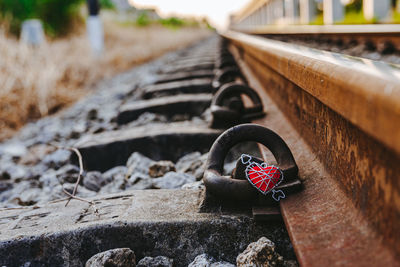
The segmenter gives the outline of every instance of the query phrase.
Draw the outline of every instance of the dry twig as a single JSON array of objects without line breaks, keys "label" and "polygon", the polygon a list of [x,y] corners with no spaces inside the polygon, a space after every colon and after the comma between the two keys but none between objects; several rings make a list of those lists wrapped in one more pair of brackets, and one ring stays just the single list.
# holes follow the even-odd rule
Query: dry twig
[{"label": "dry twig", "polygon": [[80,182],[83,175],[83,163],[82,156],[78,149],[73,147],[65,147],[54,144],[49,144],[59,149],[64,149],[69,150],[73,152],[77,155],[79,163],[79,167],[80,169],[77,180],[74,186],[74,188],[72,194],[67,191],[63,188],[63,192],[69,196],[65,205],[65,207],[67,206],[72,198],[77,199],[82,201],[87,202],[91,204],[95,204],[94,203],[88,200],[75,196]]},{"label": "dry twig", "polygon": [[69,150],[73,152],[77,155],[79,163],[79,167],[80,169],[77,180],[74,186],[74,188],[72,194],[66,190],[64,189],[66,188],[62,187],[63,192],[68,196],[70,196],[66,199],[67,201],[65,207],[68,205],[71,199],[74,199],[89,203],[92,208],[93,206],[94,212],[97,216],[99,216],[99,212],[94,202],[77,196],[76,195],[77,190],[82,177],[83,177],[83,161],[82,156],[78,149],[73,147],[65,147],[54,144],[49,144],[59,149],[64,149]]},{"label": "dry twig", "polygon": [[78,176],[78,178],[75,184],[72,194],[66,203],[65,206],[67,206],[72,198],[76,198],[75,194],[76,194],[78,186],[82,177],[83,173],[83,162],[82,157],[78,149],[74,148],[70,148],[71,151],[75,152],[75,153],[78,157],[79,164],[80,170]]}]

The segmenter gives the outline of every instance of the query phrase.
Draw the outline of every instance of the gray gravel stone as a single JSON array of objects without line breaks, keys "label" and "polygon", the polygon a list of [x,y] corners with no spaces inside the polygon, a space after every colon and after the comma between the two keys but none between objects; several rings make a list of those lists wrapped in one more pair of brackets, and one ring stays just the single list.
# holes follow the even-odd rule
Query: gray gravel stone
[{"label": "gray gravel stone", "polygon": [[196,179],[197,180],[201,180],[203,176],[208,155],[208,153],[203,154],[203,155],[199,152],[192,152],[179,159],[176,165],[176,169],[180,172],[188,173],[193,175]]},{"label": "gray gravel stone", "polygon": [[[38,202],[38,200],[34,200],[34,201],[29,203],[25,201],[30,201],[27,196],[31,197],[33,193],[37,193],[37,190],[31,191],[29,190],[33,189],[37,189],[39,187],[40,182],[36,181],[20,181],[22,182],[14,183],[11,189],[3,192],[0,196],[0,202],[5,202],[7,201],[10,205],[10,203],[14,205],[27,205],[32,204],[32,205]],[[5,203],[0,203],[1,206],[5,207],[8,205]],[[21,196],[22,196],[26,193],[27,193],[23,200],[22,202],[21,200]],[[37,194],[34,195],[38,196]]]},{"label": "gray gravel stone", "polygon": [[190,120],[190,116],[191,118],[190,114],[178,114],[174,115],[171,119],[171,121],[183,121]]},{"label": "gray gravel stone", "polygon": [[43,159],[43,163],[49,167],[52,168],[57,169],[61,167],[69,162],[70,158],[72,152],[65,150],[60,149],[48,155]]},{"label": "gray gravel stone", "polygon": [[54,172],[54,170],[53,169],[49,169],[46,165],[41,162],[33,166],[29,166],[28,169],[28,176],[25,177],[24,180],[27,179],[31,179],[36,180],[40,178],[43,174],[50,172]]},{"label": "gray gravel stone", "polygon": [[138,178],[135,183],[131,186],[130,187],[129,189],[142,190],[148,189],[152,189],[154,188],[153,181],[151,178]]},{"label": "gray gravel stone", "polygon": [[[48,202],[51,201],[59,199],[66,198],[67,196],[63,191],[63,185],[58,184],[52,188],[48,187],[44,187],[42,190],[42,194],[40,196],[39,203],[43,204]],[[77,196],[82,197],[86,197],[90,194],[86,194],[86,192],[92,192],[83,187],[79,186],[81,187],[78,187],[78,191]],[[72,184],[66,183],[68,184],[64,184],[68,190],[68,191],[72,192],[74,184]]]},{"label": "gray gravel stone", "polygon": [[91,127],[90,125],[90,130],[89,132],[93,134],[102,133],[100,132],[110,131],[115,129],[115,126],[113,124],[107,123],[92,123]]},{"label": "gray gravel stone", "polygon": [[261,237],[257,242],[250,243],[244,251],[237,256],[236,263],[238,267],[251,266],[269,267],[272,266],[282,266],[284,262],[283,257],[278,254],[275,250],[275,244],[270,240],[265,237]]},{"label": "gray gravel stone", "polygon": [[89,120],[96,120],[98,117],[98,111],[97,107],[94,107],[90,109],[87,113],[86,119]]},{"label": "gray gravel stone", "polygon": [[83,133],[87,131],[88,127],[87,126],[87,122],[82,120],[78,121],[76,121],[72,127],[72,129],[68,138],[72,139],[76,139],[80,138],[80,137]]},{"label": "gray gravel stone", "polygon": [[26,190],[15,199],[19,205],[24,206],[30,206],[35,204],[40,201],[40,196],[42,192],[42,190],[38,188],[30,188]]},{"label": "gray gravel stone", "polygon": [[154,179],[153,184],[154,188],[163,189],[171,189],[180,188],[184,185],[190,183],[192,183],[196,181],[195,177],[189,174],[172,172],[170,172],[160,178]]},{"label": "gray gravel stone", "polygon": [[143,125],[155,122],[155,123],[160,122],[166,122],[168,121],[167,117],[159,114],[157,114],[145,112],[146,113],[141,114],[136,120],[129,123],[121,127],[122,128],[134,127]]},{"label": "gray gravel stone", "polygon": [[198,255],[194,260],[194,261],[189,264],[188,267],[234,267],[235,265],[228,262],[222,261],[217,261],[212,257],[206,254],[200,254],[202,255]]},{"label": "gray gravel stone", "polygon": [[119,180],[117,179],[125,178],[128,168],[125,166],[117,166],[103,173],[103,175],[104,179],[108,181]]},{"label": "gray gravel stone", "polygon": [[68,164],[64,166],[57,170],[56,174],[57,178],[61,184],[66,183],[74,183],[77,181],[79,174],[80,170],[79,167],[76,166],[71,164]]},{"label": "gray gravel stone", "polygon": [[39,179],[42,188],[53,188],[58,185],[60,185],[59,179],[58,178],[55,171],[50,171],[45,173],[44,173]]},{"label": "gray gravel stone", "polygon": [[176,164],[176,167],[177,171],[182,172],[186,172],[190,171],[194,162],[199,161],[197,160],[201,157],[201,153],[199,152],[192,152],[180,158]]},{"label": "gray gravel stone", "polygon": [[[204,153],[199,159],[199,162],[193,165],[192,166],[192,174],[197,178],[195,179],[199,181],[203,178],[205,169],[206,168],[206,164],[208,157],[208,153]],[[201,165],[200,163],[201,161]]]},{"label": "gray gravel stone", "polygon": [[115,193],[120,192],[124,190],[128,187],[129,187],[129,181],[126,177],[126,174],[128,170],[128,168],[124,166],[117,166],[103,173],[103,176],[106,181],[112,180],[111,181],[101,188],[100,192],[101,194],[106,193]]},{"label": "gray gravel stone", "polygon": [[28,151],[26,147],[26,146],[19,142],[13,142],[1,146],[0,148],[1,154],[6,155],[14,159],[18,159],[26,154]]},{"label": "gray gravel stone", "polygon": [[173,260],[168,258],[164,256],[159,256],[155,257],[146,257],[140,260],[137,265],[139,267],[172,267],[173,265]]},{"label": "gray gravel stone", "polygon": [[170,161],[159,161],[152,163],[149,167],[149,171],[148,169],[149,175],[150,177],[155,178],[160,177],[164,175],[169,172],[177,170],[175,168],[175,167],[174,163]]},{"label": "gray gravel stone", "polygon": [[10,180],[11,178],[10,172],[6,170],[2,170],[1,172],[0,170],[0,181],[3,180]]},{"label": "gray gravel stone", "polygon": [[12,162],[7,161],[9,162],[2,163],[0,167],[0,180],[12,180],[14,181],[18,180],[22,180],[28,177],[29,173],[26,167],[21,165],[18,165]]},{"label": "gray gravel stone", "polygon": [[8,182],[0,181],[0,193],[4,192],[8,190],[12,189],[13,185],[12,183]]},{"label": "gray gravel stone", "polygon": [[154,161],[148,158],[137,152],[135,152],[131,154],[131,155],[128,159],[126,165],[128,169],[126,174],[128,178],[129,177],[136,172],[148,175],[148,172],[150,165],[154,163]]},{"label": "gray gravel stone", "polygon": [[92,171],[85,174],[83,181],[83,185],[88,189],[96,192],[100,191],[101,187],[111,182],[111,179],[107,180],[103,177],[101,173],[97,171]]},{"label": "gray gravel stone", "polygon": [[224,164],[224,174],[227,175],[232,175],[232,173],[236,166],[236,161],[232,161],[234,162],[229,162]]},{"label": "gray gravel stone", "polygon": [[136,260],[134,252],[128,248],[116,248],[118,249],[113,249],[102,252],[97,254],[93,256],[86,262],[85,267],[136,267]]},{"label": "gray gravel stone", "polygon": [[53,146],[52,146],[44,144],[39,144],[29,147],[29,148],[26,154],[22,155],[19,161],[17,162],[20,164],[31,166],[33,166],[41,162],[44,157],[49,154],[55,151],[57,149]]},{"label": "gray gravel stone", "polygon": [[133,185],[144,179],[150,179],[150,176],[149,175],[144,173],[136,172],[137,173],[133,173],[128,179],[129,184],[132,185]]}]

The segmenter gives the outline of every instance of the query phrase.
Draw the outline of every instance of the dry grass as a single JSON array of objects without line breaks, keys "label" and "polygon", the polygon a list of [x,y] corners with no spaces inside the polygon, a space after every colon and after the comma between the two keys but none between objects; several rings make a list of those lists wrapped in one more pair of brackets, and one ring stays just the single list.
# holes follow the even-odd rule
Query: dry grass
[{"label": "dry grass", "polygon": [[55,112],[69,105],[86,94],[98,81],[130,68],[137,64],[147,61],[164,53],[187,45],[211,33],[207,29],[182,28],[178,30],[173,30],[158,26],[151,26],[140,28],[129,26],[121,26],[108,22],[105,26],[106,46],[106,53],[100,60],[92,57],[84,32],[67,39],[50,42],[43,46],[35,49],[21,45],[18,41],[8,37],[5,33],[0,31],[0,140],[9,137],[17,130],[27,122]]}]

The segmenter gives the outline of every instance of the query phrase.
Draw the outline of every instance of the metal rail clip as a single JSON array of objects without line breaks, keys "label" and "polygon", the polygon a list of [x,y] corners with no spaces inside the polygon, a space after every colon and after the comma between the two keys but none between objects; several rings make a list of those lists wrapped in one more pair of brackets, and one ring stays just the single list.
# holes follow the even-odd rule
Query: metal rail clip
[{"label": "metal rail clip", "polygon": [[215,73],[215,77],[212,83],[213,89],[213,93],[215,94],[224,84],[233,82],[237,79],[240,79],[244,84],[248,84],[246,79],[240,70],[237,66],[231,66],[222,69],[218,69]]},{"label": "metal rail clip", "polygon": [[[213,128],[227,128],[242,123],[247,123],[254,119],[262,117],[266,115],[263,111],[263,105],[258,93],[248,86],[241,84],[229,83],[222,86],[214,96],[211,105],[212,120],[210,127]],[[252,107],[245,108],[241,96],[242,94],[248,96],[253,103]]]},{"label": "metal rail clip", "polygon": [[[270,129],[254,124],[243,124],[231,128],[225,131],[214,143],[210,150],[203,179],[206,189],[206,195],[202,205],[204,211],[209,210],[216,206],[223,206],[227,204],[231,206],[244,205],[252,205],[254,214],[254,207],[267,206],[277,207],[275,202],[264,201],[270,198],[258,192],[243,176],[244,165],[238,162],[233,177],[229,176],[223,176],[224,160],[230,149],[240,142],[253,141],[262,144],[271,151],[275,158],[278,166],[282,171],[285,178],[283,182],[276,188],[283,191],[287,195],[292,193],[301,189],[301,183],[298,177],[298,168],[294,158],[289,148],[282,138]],[[276,213],[275,211],[267,210],[268,214]],[[259,158],[254,160],[262,162]]]}]

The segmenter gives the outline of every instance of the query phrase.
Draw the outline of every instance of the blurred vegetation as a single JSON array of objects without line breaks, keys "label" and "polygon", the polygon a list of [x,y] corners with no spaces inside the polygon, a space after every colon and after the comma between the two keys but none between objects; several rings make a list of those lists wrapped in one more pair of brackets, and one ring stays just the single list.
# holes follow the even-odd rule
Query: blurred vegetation
[{"label": "blurred vegetation", "polygon": [[[334,24],[373,24],[378,23],[378,20],[375,18],[368,20],[364,17],[362,4],[362,0],[354,0],[349,4],[345,6],[345,15],[343,21]],[[400,14],[395,8],[396,1],[392,0],[392,18],[390,19],[390,23],[400,23]],[[323,25],[323,15],[322,11],[318,9],[316,18],[310,25]]]},{"label": "blurred vegetation", "polygon": [[392,16],[393,22],[394,23],[400,24],[400,12],[396,11],[393,12],[393,18]]},{"label": "blurred vegetation", "polygon": [[378,22],[379,21],[375,18],[368,20],[364,17],[364,15],[362,11],[357,11],[359,12],[350,11],[352,12],[347,12],[344,17],[343,21],[336,23],[339,24],[373,24]]},{"label": "blurred vegetation", "polygon": [[[355,12],[351,11],[351,12],[346,13],[343,20],[341,22],[337,22],[334,24],[370,24],[377,23],[377,20],[375,19],[369,20],[365,19],[363,12]],[[312,23],[309,24],[313,25],[324,25],[323,18],[323,14],[318,14],[315,19]]]},{"label": "blurred vegetation", "polygon": [[308,24],[313,25],[322,25],[324,24],[323,19],[323,15],[324,14],[320,13],[316,15],[315,19],[311,22]]},{"label": "blurred vegetation", "polygon": [[362,0],[356,0],[354,1],[349,4],[345,6],[345,12],[348,13],[357,13],[362,12]]},{"label": "blurred vegetation", "polygon": [[139,26],[146,26],[152,23],[152,22],[147,13],[148,12],[144,12],[140,13],[136,20],[136,25]]},{"label": "blurred vegetation", "polygon": [[[193,18],[183,18],[173,17],[156,19],[152,19],[145,10],[139,14],[139,15],[133,24],[141,27],[151,25],[159,24],[165,27],[172,29],[177,29],[183,27],[198,27],[203,24],[206,28],[210,29],[214,29],[208,22],[206,18],[201,19],[201,21],[199,21]],[[128,22],[122,23],[127,26],[132,25],[132,24]]]},{"label": "blurred vegetation", "polygon": [[[80,12],[80,7],[87,2],[84,0],[0,0],[0,24],[6,27],[7,31],[15,35],[19,35],[23,21],[29,19],[40,19],[43,23],[46,34],[51,37],[62,36],[68,34],[75,25],[83,22]],[[114,3],[110,0],[99,0],[101,7],[107,9],[114,9]]]},{"label": "blurred vegetation", "polygon": [[[64,36],[72,31],[75,25],[83,24],[84,19],[81,13],[81,8],[86,2],[86,0],[0,0],[0,26],[2,26],[10,33],[17,36],[20,34],[21,26],[23,21],[29,19],[41,19],[47,36],[54,37]],[[174,29],[186,26],[197,26],[203,24],[211,28],[206,20],[200,22],[194,19],[184,19],[173,17],[162,19],[153,19],[144,9],[132,23],[137,26],[145,26],[153,24],[160,24],[166,27]],[[114,3],[110,0],[99,0],[102,9],[115,9]]]},{"label": "blurred vegetation", "polygon": [[372,20],[368,20],[364,17],[362,4],[362,0],[356,0],[345,6],[345,15],[343,21],[338,23],[339,24],[366,24],[377,23],[377,19],[373,18]]},{"label": "blurred vegetation", "polygon": [[18,35],[20,31],[22,22],[27,19],[37,18],[43,22],[44,28],[47,34],[52,37],[67,34],[75,23],[82,20],[79,14],[79,7],[83,0],[0,0],[0,18],[3,25],[5,25],[8,31],[13,34]]},{"label": "blurred vegetation", "polygon": [[161,19],[159,21],[162,25],[167,27],[176,28],[189,24],[193,24],[193,22],[191,21],[189,22],[179,18],[175,17],[169,17],[171,18]]},{"label": "blurred vegetation", "polygon": [[101,0],[99,1],[100,3],[101,8],[106,9],[111,9],[111,10],[115,9],[115,7],[112,1],[110,0]]}]

